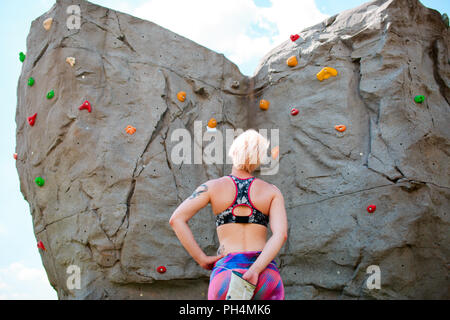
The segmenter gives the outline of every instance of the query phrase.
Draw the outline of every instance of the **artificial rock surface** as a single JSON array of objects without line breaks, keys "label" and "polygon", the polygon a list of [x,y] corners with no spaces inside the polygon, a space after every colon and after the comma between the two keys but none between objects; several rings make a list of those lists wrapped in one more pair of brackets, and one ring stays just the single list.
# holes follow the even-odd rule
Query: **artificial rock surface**
[{"label": "artificial rock surface", "polygon": [[[284,194],[289,222],[289,238],[277,258],[288,299],[389,299],[450,298],[448,273],[450,253],[449,229],[450,79],[448,30],[437,11],[426,8],[416,0],[373,1],[335,16],[299,32],[300,39],[294,42],[289,39],[269,52],[262,60],[253,77],[243,76],[237,67],[223,56],[150,22],[83,1],[59,0],[49,11],[33,21],[27,41],[27,54],[18,84],[17,127],[17,165],[21,191],[30,207],[36,239],[43,242],[47,250],[40,252],[49,280],[61,299],[206,299],[209,273],[198,266],[184,250],[168,224],[168,219],[178,204],[203,182],[229,173],[230,165],[214,164],[179,165],[172,162],[171,151],[177,142],[171,139],[174,129],[185,128],[194,136],[195,121],[202,121],[202,132],[211,116],[216,118],[221,132],[231,128],[279,129],[280,163],[278,174],[259,176],[278,186]],[[189,222],[201,247],[209,254],[215,254],[218,244],[211,210],[207,206]],[[67,6],[79,3],[81,10],[81,29],[72,31],[66,27]],[[366,268],[377,264],[381,271],[381,289],[368,289]],[[69,265],[80,266],[81,289],[70,289],[67,285]],[[321,82],[315,76],[324,67],[336,68],[338,75]],[[295,67],[286,66],[286,59],[297,55],[298,63]],[[270,108],[264,111],[259,108],[259,99],[269,100]],[[91,102],[92,112],[78,109],[86,99]],[[186,91],[187,99],[182,103],[175,97],[179,91]],[[54,22],[47,32],[43,27],[43,21],[51,17]],[[45,179],[45,185],[39,188],[34,181],[39,175]],[[422,104],[414,103],[414,97],[421,94],[427,97]],[[334,125],[347,125],[345,133],[336,132]],[[129,124],[137,129],[132,136],[124,131]],[[26,119],[35,113],[37,117],[33,128]],[[77,59],[73,67],[65,61],[68,56]],[[369,204],[377,205],[374,214],[366,211]],[[46,99],[46,93],[54,89],[54,99]],[[157,266],[166,266],[166,273],[157,273]],[[26,85],[30,76],[36,80],[33,87]],[[289,114],[292,107],[299,109],[298,116]]]}]

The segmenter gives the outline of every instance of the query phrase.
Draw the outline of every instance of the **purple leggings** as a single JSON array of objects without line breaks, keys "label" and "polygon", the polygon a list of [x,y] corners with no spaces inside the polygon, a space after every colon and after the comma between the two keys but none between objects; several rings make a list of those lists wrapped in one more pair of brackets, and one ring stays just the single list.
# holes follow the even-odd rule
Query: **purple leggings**
[{"label": "purple leggings", "polygon": [[[243,252],[231,253],[216,262],[210,276],[210,282],[208,292],[208,300],[225,300],[231,277],[231,270],[235,270],[242,273],[245,273],[255,261],[261,252],[262,251],[250,251],[248,252]],[[262,273],[260,273],[255,291],[252,300],[284,300],[284,288],[281,277],[277,268],[276,264],[273,260]]]}]

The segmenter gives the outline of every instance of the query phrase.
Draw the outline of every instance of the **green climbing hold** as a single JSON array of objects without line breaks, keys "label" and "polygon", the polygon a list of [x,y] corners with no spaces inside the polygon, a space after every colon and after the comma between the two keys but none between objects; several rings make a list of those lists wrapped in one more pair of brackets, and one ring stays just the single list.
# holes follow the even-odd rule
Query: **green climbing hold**
[{"label": "green climbing hold", "polygon": [[36,184],[41,187],[43,186],[45,182],[43,178],[41,177],[37,177],[35,180]]},{"label": "green climbing hold", "polygon": [[30,86],[30,87],[34,85],[35,81],[34,78],[30,77],[28,80],[28,86]]},{"label": "green climbing hold", "polygon": [[25,62],[24,61],[26,57],[26,55],[22,52],[19,53],[19,58],[21,62]]},{"label": "green climbing hold", "polygon": [[417,95],[416,97],[415,95],[414,101],[417,103],[421,103],[425,100],[425,96],[423,95]]},{"label": "green climbing hold", "polygon": [[445,12],[442,16],[442,20],[448,29],[449,25],[449,18],[447,14]]},{"label": "green climbing hold", "polygon": [[47,99],[52,99],[54,96],[55,95],[54,90],[52,90],[48,92],[47,95]]}]

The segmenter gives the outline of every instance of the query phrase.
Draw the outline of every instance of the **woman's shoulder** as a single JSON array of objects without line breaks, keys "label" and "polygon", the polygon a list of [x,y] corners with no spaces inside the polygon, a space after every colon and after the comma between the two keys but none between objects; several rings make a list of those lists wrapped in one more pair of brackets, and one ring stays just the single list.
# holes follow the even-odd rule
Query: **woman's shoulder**
[{"label": "woman's shoulder", "polygon": [[269,192],[276,194],[281,194],[281,192],[278,187],[260,178],[256,178],[254,183],[258,185],[260,187],[258,188],[263,188]]}]

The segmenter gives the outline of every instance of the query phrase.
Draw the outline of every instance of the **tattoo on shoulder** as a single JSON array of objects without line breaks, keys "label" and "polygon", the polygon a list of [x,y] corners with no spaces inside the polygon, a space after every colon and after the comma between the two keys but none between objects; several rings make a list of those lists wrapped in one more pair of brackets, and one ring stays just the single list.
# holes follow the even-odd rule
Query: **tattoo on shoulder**
[{"label": "tattoo on shoulder", "polygon": [[193,199],[197,197],[202,193],[206,192],[208,189],[207,185],[205,184],[203,184],[197,188],[188,199]]}]

